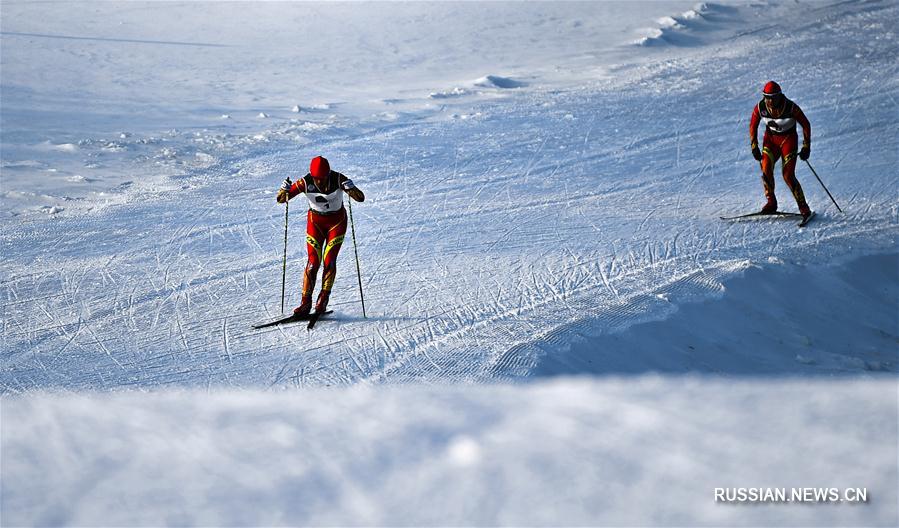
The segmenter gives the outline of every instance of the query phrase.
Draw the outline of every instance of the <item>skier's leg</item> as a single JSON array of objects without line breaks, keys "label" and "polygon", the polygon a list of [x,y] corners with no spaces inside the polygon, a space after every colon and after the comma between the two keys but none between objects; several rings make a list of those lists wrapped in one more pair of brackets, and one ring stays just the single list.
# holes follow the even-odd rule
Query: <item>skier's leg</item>
[{"label": "skier's leg", "polygon": [[308,298],[311,303],[311,297],[314,291],[317,278],[317,274],[322,260],[322,247],[326,237],[321,231],[320,227],[316,222],[311,210],[308,215],[306,240],[307,244],[307,253],[308,257],[306,267],[304,271],[304,279],[302,292],[304,303]]},{"label": "skier's leg", "polygon": [[344,239],[344,235],[340,235],[329,239],[325,248],[323,263],[324,268],[323,273],[323,279],[322,290],[330,291],[336,277],[336,263],[338,255]]},{"label": "skier's leg", "polygon": [[783,167],[783,177],[792,194],[797,203],[801,214],[808,214],[810,210],[805,198],[801,185],[795,175],[795,169],[797,157],[797,147],[798,139],[796,135],[787,137],[789,138],[782,144],[782,154],[784,158]]},{"label": "skier's leg", "polygon": [[774,166],[779,156],[779,147],[766,135],[763,141],[763,147],[761,165],[763,186],[766,199],[766,203],[762,210],[764,212],[773,212],[777,210],[777,201],[775,193],[775,181],[773,176]]},{"label": "skier's leg", "polygon": [[336,278],[336,264],[338,255],[343,242],[347,227],[347,219],[346,214],[343,214],[339,221],[328,230],[327,241],[323,253],[323,277],[322,290],[316,305],[316,311],[320,312],[326,309],[332,287]]}]

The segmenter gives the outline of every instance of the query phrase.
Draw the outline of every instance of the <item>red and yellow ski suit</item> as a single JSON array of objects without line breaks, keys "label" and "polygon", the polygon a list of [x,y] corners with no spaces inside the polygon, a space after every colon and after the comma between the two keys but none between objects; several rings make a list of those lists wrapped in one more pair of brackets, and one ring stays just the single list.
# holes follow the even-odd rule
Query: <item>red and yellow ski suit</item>
[{"label": "red and yellow ski suit", "polygon": [[785,97],[780,108],[769,110],[764,99],[755,106],[750,120],[750,132],[751,148],[758,148],[757,130],[760,123],[764,122],[766,126],[763,141],[761,166],[764,191],[769,203],[777,201],[774,193],[775,183],[773,172],[777,160],[782,158],[783,177],[795,199],[801,212],[807,212],[808,208],[802,188],[795,175],[795,168],[798,149],[797,123],[803,127],[803,146],[810,146],[811,134],[810,123],[798,105]]},{"label": "red and yellow ski suit", "polygon": [[287,195],[292,198],[301,193],[305,193],[310,205],[307,217],[306,239],[308,259],[304,274],[302,293],[304,299],[310,298],[313,293],[319,269],[323,265],[323,273],[322,292],[330,293],[336,277],[336,262],[347,228],[347,214],[343,204],[342,194],[349,179],[341,173],[332,170],[324,181],[318,182],[309,174],[292,184]]}]

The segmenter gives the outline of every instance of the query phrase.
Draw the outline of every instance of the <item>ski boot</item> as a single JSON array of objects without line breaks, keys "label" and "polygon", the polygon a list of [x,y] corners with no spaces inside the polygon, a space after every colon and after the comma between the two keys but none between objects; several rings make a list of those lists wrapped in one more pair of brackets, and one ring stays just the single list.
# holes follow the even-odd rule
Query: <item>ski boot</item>
[{"label": "ski boot", "polygon": [[812,212],[809,207],[807,203],[802,203],[804,204],[799,205],[799,211],[802,216],[803,220],[803,225],[808,221],[812,214]]},{"label": "ski boot", "polygon": [[311,296],[303,296],[301,301],[301,305],[295,308],[292,314],[297,317],[305,317],[309,315],[311,310],[312,306]]},{"label": "ski boot", "polygon": [[772,214],[777,212],[777,207],[778,205],[776,199],[769,198],[766,203],[763,207],[760,212],[762,214]]},{"label": "ski boot", "polygon": [[326,311],[327,307],[329,301],[330,291],[322,290],[319,295],[316,303],[315,310],[316,313],[323,313]]}]

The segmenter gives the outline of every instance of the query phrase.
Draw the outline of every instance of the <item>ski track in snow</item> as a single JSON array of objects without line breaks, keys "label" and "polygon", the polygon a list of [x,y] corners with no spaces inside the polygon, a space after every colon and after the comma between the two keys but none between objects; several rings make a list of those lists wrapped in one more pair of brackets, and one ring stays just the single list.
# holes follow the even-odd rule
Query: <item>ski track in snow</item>
[{"label": "ski track in snow", "polygon": [[[517,85],[500,99],[469,102],[465,119],[418,118],[396,125],[331,129],[301,147],[274,138],[238,155],[208,158],[196,167],[184,167],[159,187],[125,194],[122,204],[84,214],[47,219],[5,219],[0,244],[4,252],[1,389],[5,394],[42,388],[105,389],[175,385],[299,386],[418,381],[472,382],[529,377],[546,351],[564,347],[579,335],[603,335],[671,315],[678,304],[722,295],[724,281],[769,258],[809,265],[897,247],[897,56],[895,2],[831,4],[699,51],[650,62],[615,81],[562,90]],[[369,198],[353,208],[369,320],[361,319],[351,238],[343,246],[331,307],[336,312],[310,332],[301,324],[254,331],[249,325],[278,315],[283,212],[273,195],[283,176],[300,177],[312,152],[326,154],[335,169],[352,176]],[[818,218],[802,231],[792,221],[720,222],[718,215],[755,209],[762,202],[761,185],[746,143],[747,119],[761,82],[766,78],[790,79],[785,91],[803,107],[813,124],[813,163],[847,213],[839,215],[803,163],[796,170]],[[287,305],[297,305],[304,254],[305,205],[295,200],[291,212]],[[797,64],[766,58],[793,47],[806,50]],[[782,208],[796,208],[779,175],[776,182]],[[829,373],[798,364],[795,373]],[[668,46],[691,43],[667,37]]]}]

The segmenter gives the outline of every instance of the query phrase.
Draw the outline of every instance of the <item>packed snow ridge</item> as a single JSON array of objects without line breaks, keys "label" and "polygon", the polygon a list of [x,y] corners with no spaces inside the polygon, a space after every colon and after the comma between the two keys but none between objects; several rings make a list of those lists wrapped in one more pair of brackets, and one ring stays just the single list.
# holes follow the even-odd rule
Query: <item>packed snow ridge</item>
[{"label": "packed snow ridge", "polygon": [[487,93],[484,89],[493,91],[498,90],[506,90],[526,87],[528,83],[510,78],[493,75],[487,75],[446,91],[431,93],[429,97],[433,99],[443,99],[457,97],[472,94],[482,94]]},{"label": "packed snow ridge", "polygon": [[696,46],[708,42],[711,34],[720,34],[728,31],[732,32],[743,25],[741,20],[737,15],[737,8],[719,4],[700,3],[679,15],[666,15],[656,20],[658,27],[647,29],[647,35],[639,39],[635,43],[641,46],[663,46],[667,45],[682,46]]}]

